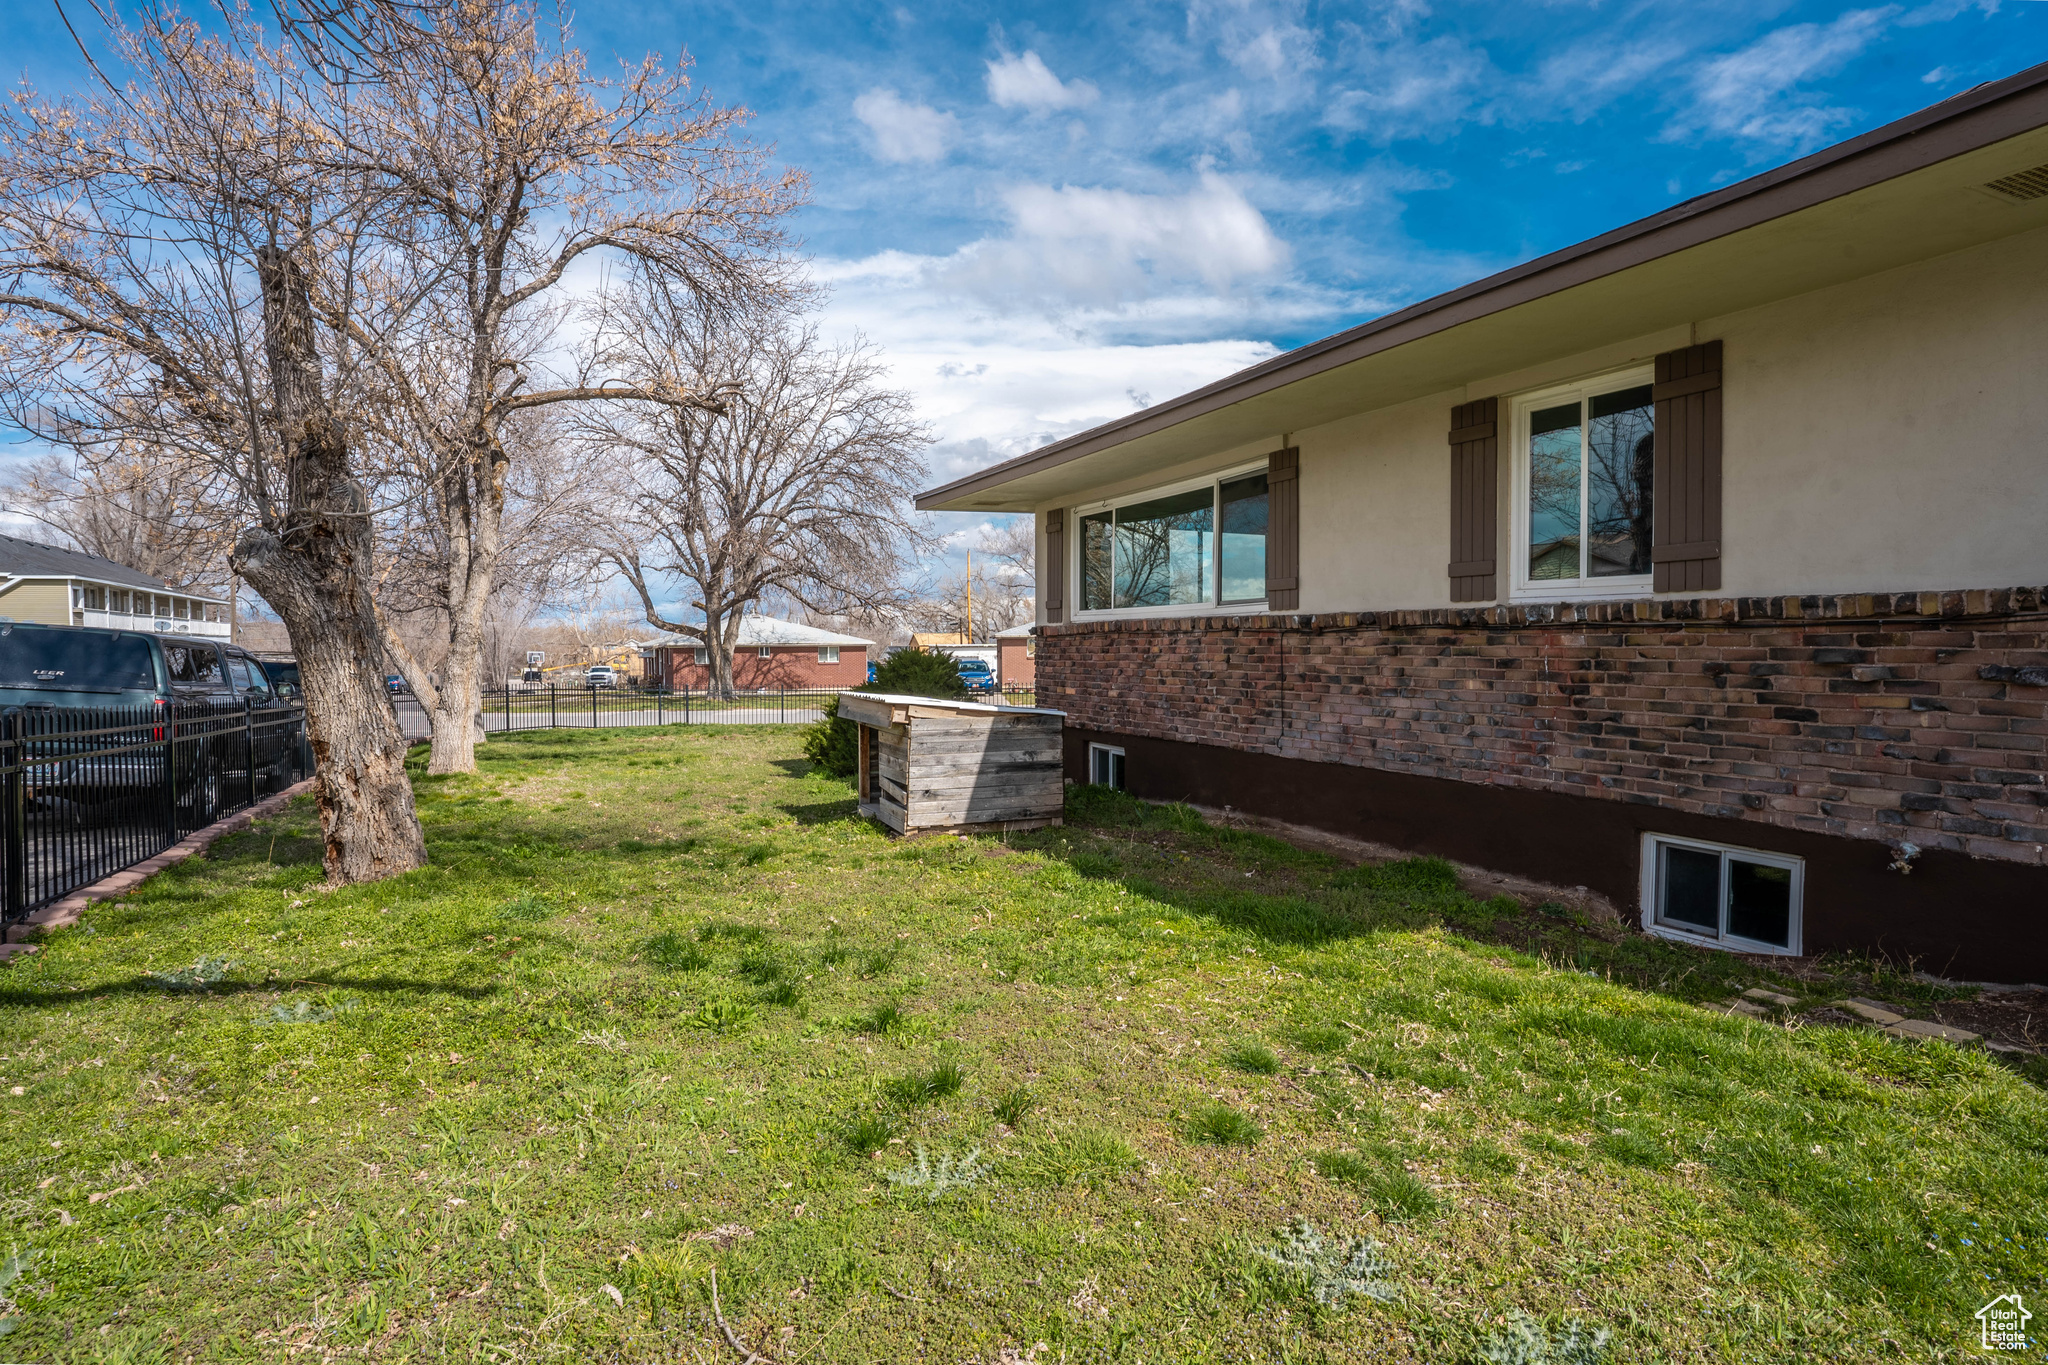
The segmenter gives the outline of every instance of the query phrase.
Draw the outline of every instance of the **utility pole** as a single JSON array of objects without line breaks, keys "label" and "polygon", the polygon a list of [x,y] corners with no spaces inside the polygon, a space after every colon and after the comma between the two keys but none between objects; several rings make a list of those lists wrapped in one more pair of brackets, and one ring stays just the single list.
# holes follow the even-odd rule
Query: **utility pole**
[{"label": "utility pole", "polygon": [[973,644],[972,552],[970,547],[966,553],[966,628],[964,638],[967,644]]}]

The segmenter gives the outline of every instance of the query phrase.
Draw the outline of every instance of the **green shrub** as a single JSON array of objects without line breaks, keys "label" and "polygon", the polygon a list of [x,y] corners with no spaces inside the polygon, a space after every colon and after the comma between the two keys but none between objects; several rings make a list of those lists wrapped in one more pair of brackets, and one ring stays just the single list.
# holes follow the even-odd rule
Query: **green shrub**
[{"label": "green shrub", "polygon": [[858,762],[858,742],[856,726],[851,722],[842,720],[838,717],[839,699],[835,696],[824,704],[822,718],[804,728],[801,740],[804,756],[819,770],[829,776],[844,778],[854,776]]},{"label": "green shrub", "polygon": [[[952,656],[913,647],[896,651],[877,666],[875,682],[850,690],[960,700],[970,696],[960,676],[957,662]],[[801,740],[805,757],[825,774],[841,778],[853,776],[858,762],[858,742],[855,724],[838,717],[838,698],[826,702],[822,719],[806,727]]]},{"label": "green shrub", "polygon": [[874,682],[858,690],[895,694],[959,700],[967,699],[970,695],[960,675],[957,661],[950,655],[912,647],[898,650],[878,665]]}]

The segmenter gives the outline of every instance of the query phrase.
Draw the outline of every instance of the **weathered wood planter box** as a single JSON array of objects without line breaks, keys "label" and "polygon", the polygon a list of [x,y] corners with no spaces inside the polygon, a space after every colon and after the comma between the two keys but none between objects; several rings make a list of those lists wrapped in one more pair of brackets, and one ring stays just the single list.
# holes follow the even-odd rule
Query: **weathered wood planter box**
[{"label": "weathered wood planter box", "polygon": [[901,834],[946,830],[1027,829],[1059,824],[1063,802],[1061,711],[886,694],[849,692],[840,694],[838,715],[856,724],[859,734],[858,787],[862,811]]}]

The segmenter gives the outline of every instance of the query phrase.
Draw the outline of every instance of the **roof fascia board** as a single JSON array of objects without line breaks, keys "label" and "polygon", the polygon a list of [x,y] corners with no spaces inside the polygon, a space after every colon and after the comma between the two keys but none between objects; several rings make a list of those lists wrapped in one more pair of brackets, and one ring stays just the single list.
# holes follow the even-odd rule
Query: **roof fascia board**
[{"label": "roof fascia board", "polygon": [[2048,124],[2048,63],[2042,63],[1783,166],[1285,353],[1203,387],[918,495],[916,506],[928,510],[1148,435],[1360,359],[1838,198]]}]

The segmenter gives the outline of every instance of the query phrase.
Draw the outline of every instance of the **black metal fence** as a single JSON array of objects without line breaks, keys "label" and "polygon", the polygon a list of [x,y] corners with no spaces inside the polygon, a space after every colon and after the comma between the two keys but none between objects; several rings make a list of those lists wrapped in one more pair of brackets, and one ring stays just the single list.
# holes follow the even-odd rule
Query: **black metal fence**
[{"label": "black metal fence", "polygon": [[310,774],[312,766],[302,707],[180,703],[136,708],[8,708],[0,712],[0,883],[4,883],[4,918],[12,923],[75,890],[160,853],[194,831]]},{"label": "black metal fence", "polygon": [[[822,718],[824,705],[845,689],[776,689],[742,692],[719,698],[701,690],[650,688],[564,688],[538,684],[524,689],[513,687],[485,693],[483,701],[484,727],[490,733],[572,727],[587,728],[697,724],[804,724]],[[1033,692],[1023,691],[974,699],[1014,705],[1033,705]]]}]

